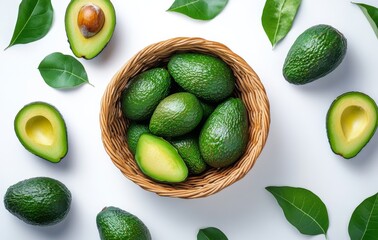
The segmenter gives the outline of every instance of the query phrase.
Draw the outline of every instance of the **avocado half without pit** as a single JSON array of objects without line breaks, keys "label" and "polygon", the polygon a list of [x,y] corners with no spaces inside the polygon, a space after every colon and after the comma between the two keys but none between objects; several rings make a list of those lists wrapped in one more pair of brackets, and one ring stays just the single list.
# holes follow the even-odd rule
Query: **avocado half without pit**
[{"label": "avocado half without pit", "polygon": [[68,146],[66,126],[64,119],[57,109],[53,106],[44,102],[33,102],[24,106],[17,114],[14,121],[14,127],[16,135],[23,146],[32,153],[44,159],[54,163],[60,162],[66,155],[68,150]]},{"label": "avocado half without pit", "polygon": [[115,27],[116,21],[115,8],[109,0],[71,0],[66,10],[65,19],[65,27],[68,40],[72,51],[76,57],[82,57],[86,59],[91,59],[98,55],[106,46],[112,37]]},{"label": "avocado half without pit", "polygon": [[377,128],[378,110],[377,106],[374,100],[366,94],[359,92],[348,92],[341,95],[335,99],[328,110],[326,122],[327,133],[330,145],[333,152],[347,159],[355,157],[370,140],[374,134]]}]

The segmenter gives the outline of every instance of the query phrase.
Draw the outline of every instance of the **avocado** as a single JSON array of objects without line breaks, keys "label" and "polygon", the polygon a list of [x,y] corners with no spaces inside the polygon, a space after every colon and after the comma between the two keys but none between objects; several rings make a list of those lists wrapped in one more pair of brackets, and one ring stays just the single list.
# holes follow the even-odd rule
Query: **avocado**
[{"label": "avocado", "polygon": [[173,137],[183,135],[193,130],[200,122],[202,118],[203,114],[203,109],[199,101],[196,96],[190,93],[186,92],[178,92],[170,95],[162,100],[158,105],[154,111],[151,117],[149,125],[150,132],[154,134],[165,137]]},{"label": "avocado", "polygon": [[319,24],[321,25],[316,25],[304,31],[295,41],[291,47],[286,57],[283,67],[283,77],[290,83],[300,85],[309,83],[326,75],[338,67],[346,55],[347,47],[347,41],[343,34],[333,27],[325,24]]},{"label": "avocado", "polygon": [[229,166],[237,160],[244,153],[248,140],[248,121],[246,109],[243,102],[240,98],[229,98],[217,106],[213,113],[209,116],[201,130],[199,138],[199,147],[203,158],[208,165],[216,168]]},{"label": "avocado", "polygon": [[215,106],[203,101],[200,101],[201,104],[203,109],[203,121],[207,119],[211,114],[214,111],[215,107]]},{"label": "avocado", "polygon": [[8,188],[4,197],[4,201],[5,207],[9,212],[28,224],[41,226],[57,224],[63,220],[69,212],[71,203],[71,194],[67,187],[62,183],[55,179],[47,177],[35,177],[21,181],[13,185]]},{"label": "avocado", "polygon": [[173,78],[182,88],[191,93],[204,100],[214,102],[219,102],[231,95],[235,87],[235,79],[231,69],[224,61],[217,57],[211,55],[200,53],[191,53],[175,53],[170,59],[168,63],[168,70]]},{"label": "avocado", "polygon": [[340,155],[346,159],[354,158],[364,147],[370,140],[376,131],[378,124],[377,120],[378,118],[378,107],[374,100],[366,94],[359,92],[346,92],[335,99],[332,103],[327,113],[326,122],[327,135],[332,151],[336,154]]},{"label": "avocado", "polygon": [[113,4],[108,0],[71,0],[67,7],[65,15],[65,27],[66,33],[70,47],[75,56],[80,58],[91,59],[97,56],[106,46],[111,39],[116,25],[116,16]]},{"label": "avocado", "polygon": [[176,148],[171,144],[167,141],[162,138],[148,133],[143,133],[140,137],[138,141],[135,157],[136,162],[139,167],[144,174],[154,180],[161,182],[166,182],[171,183],[182,182],[187,179],[188,173],[188,169],[184,161],[179,154]]},{"label": "avocado", "polygon": [[17,114],[14,121],[14,128],[16,135],[23,146],[32,153],[44,159],[54,163],[60,162],[66,155],[68,151],[68,142],[66,126],[65,122],[62,116],[56,108],[48,103],[44,102],[33,102],[24,106]]},{"label": "avocado", "polygon": [[126,135],[127,140],[129,149],[131,153],[135,155],[136,147],[140,136],[144,133],[148,133],[150,132],[148,124],[145,124],[137,122],[131,122],[127,130]]},{"label": "avocado", "polygon": [[101,240],[151,240],[151,235],[149,230],[147,226],[135,215],[122,209],[116,207],[110,206],[111,207],[106,207],[99,212],[96,217],[96,223],[99,234]]},{"label": "avocado", "polygon": [[160,101],[167,96],[168,96],[171,84],[171,77],[166,69],[162,68],[152,68],[141,73],[132,78],[126,88],[122,93],[121,102],[122,111],[126,117],[132,120],[139,121],[145,120],[150,118],[153,112]]},{"label": "avocado", "polygon": [[207,165],[203,159],[202,156],[200,152],[198,141],[198,136],[194,134],[187,134],[187,135],[172,139],[169,142],[175,147],[187,166],[190,174],[194,175],[198,175],[205,171],[207,167]]}]

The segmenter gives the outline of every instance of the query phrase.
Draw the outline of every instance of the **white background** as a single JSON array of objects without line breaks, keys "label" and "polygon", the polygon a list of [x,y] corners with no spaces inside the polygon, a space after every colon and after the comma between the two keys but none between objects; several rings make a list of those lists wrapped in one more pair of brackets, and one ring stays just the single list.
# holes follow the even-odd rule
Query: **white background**
[{"label": "white background", "polygon": [[[230,0],[223,12],[213,20],[205,22],[191,19],[183,15],[166,11],[174,0],[113,0],[117,15],[117,23],[113,38],[103,52],[93,60],[78,59],[86,68],[90,82],[95,86],[85,85],[73,90],[63,91],[54,89],[45,84],[37,68],[41,60],[50,53],[59,52],[72,55],[65,33],[64,16],[69,0],[52,0],[54,11],[54,23],[48,35],[37,42],[14,46],[4,51],[0,50],[0,194],[3,198],[8,187],[23,179],[39,176],[48,176],[60,180],[71,190],[73,198],[71,211],[65,220],[57,225],[48,227],[39,227],[28,225],[13,216],[0,203],[0,240],[49,240],[53,239],[78,240],[99,239],[95,221],[97,213],[105,206],[117,206],[138,216],[149,228],[154,240],[194,240],[200,227],[219,227],[232,240],[259,239],[263,240],[290,239],[325,239],[324,236],[308,237],[301,234],[286,221],[282,211],[271,194],[265,190],[265,186],[293,186],[306,188],[317,194],[326,204],[330,220],[328,240],[349,239],[347,228],[350,217],[355,207],[365,199],[378,191],[378,161],[377,134],[356,158],[346,160],[333,154],[328,143],[325,126],[325,117],[332,100],[346,91],[362,91],[378,101],[378,89],[377,84],[378,40],[363,13],[357,6],[346,0],[303,0],[291,32],[273,49],[261,26],[261,16],[265,1]],[[205,198],[190,200],[162,197],[144,190],[123,176],[111,161],[103,148],[99,120],[101,98],[108,83],[117,70],[138,51],[149,44],[177,36],[201,37],[223,43],[247,61],[260,77],[266,89],[271,105],[271,124],[269,136],[265,147],[252,170],[241,180],[216,194]],[[304,86],[291,85],[282,77],[282,66],[287,52],[298,35],[308,28],[321,23],[332,25],[344,34],[348,41],[348,49],[345,59],[335,71],[323,78]],[[69,154],[58,164],[53,164],[35,156],[23,148],[13,130],[13,118],[22,107],[32,101],[46,101],[59,109],[66,121],[69,141]],[[2,1],[0,20],[0,49],[6,48],[12,36],[20,1]],[[364,0],[371,5],[377,4],[375,0]]]}]

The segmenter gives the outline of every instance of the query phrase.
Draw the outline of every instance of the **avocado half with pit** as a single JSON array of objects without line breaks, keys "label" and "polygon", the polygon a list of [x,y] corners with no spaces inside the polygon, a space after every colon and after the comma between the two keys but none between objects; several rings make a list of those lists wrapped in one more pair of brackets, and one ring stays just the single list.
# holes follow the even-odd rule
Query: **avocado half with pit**
[{"label": "avocado half with pit", "polygon": [[374,100],[366,94],[359,92],[348,92],[341,95],[335,99],[328,110],[326,122],[327,133],[330,145],[333,152],[347,159],[355,157],[364,147],[370,140],[374,134],[377,128],[378,108]]},{"label": "avocado half with pit", "polygon": [[54,163],[60,162],[66,155],[68,150],[68,144],[66,126],[64,119],[58,110],[53,106],[44,102],[33,102],[24,106],[17,114],[14,121],[14,127],[16,135],[23,146],[32,153],[44,159]]},{"label": "avocado half with pit", "polygon": [[76,57],[82,57],[86,59],[91,59],[97,56],[106,46],[112,37],[116,23],[116,16],[113,4],[108,0],[71,0],[66,10],[65,17],[65,24],[66,34],[72,51]]}]

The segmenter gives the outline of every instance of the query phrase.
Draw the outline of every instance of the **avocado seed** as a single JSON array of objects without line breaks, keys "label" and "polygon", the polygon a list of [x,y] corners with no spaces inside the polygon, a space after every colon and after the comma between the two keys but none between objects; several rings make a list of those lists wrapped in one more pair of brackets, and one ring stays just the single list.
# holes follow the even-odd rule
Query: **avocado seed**
[{"label": "avocado seed", "polygon": [[89,38],[95,35],[101,30],[103,26],[105,21],[105,17],[104,13],[101,8],[93,4],[88,4],[83,6],[80,10],[78,14],[78,18],[77,22],[80,30],[82,34],[85,38]]}]

